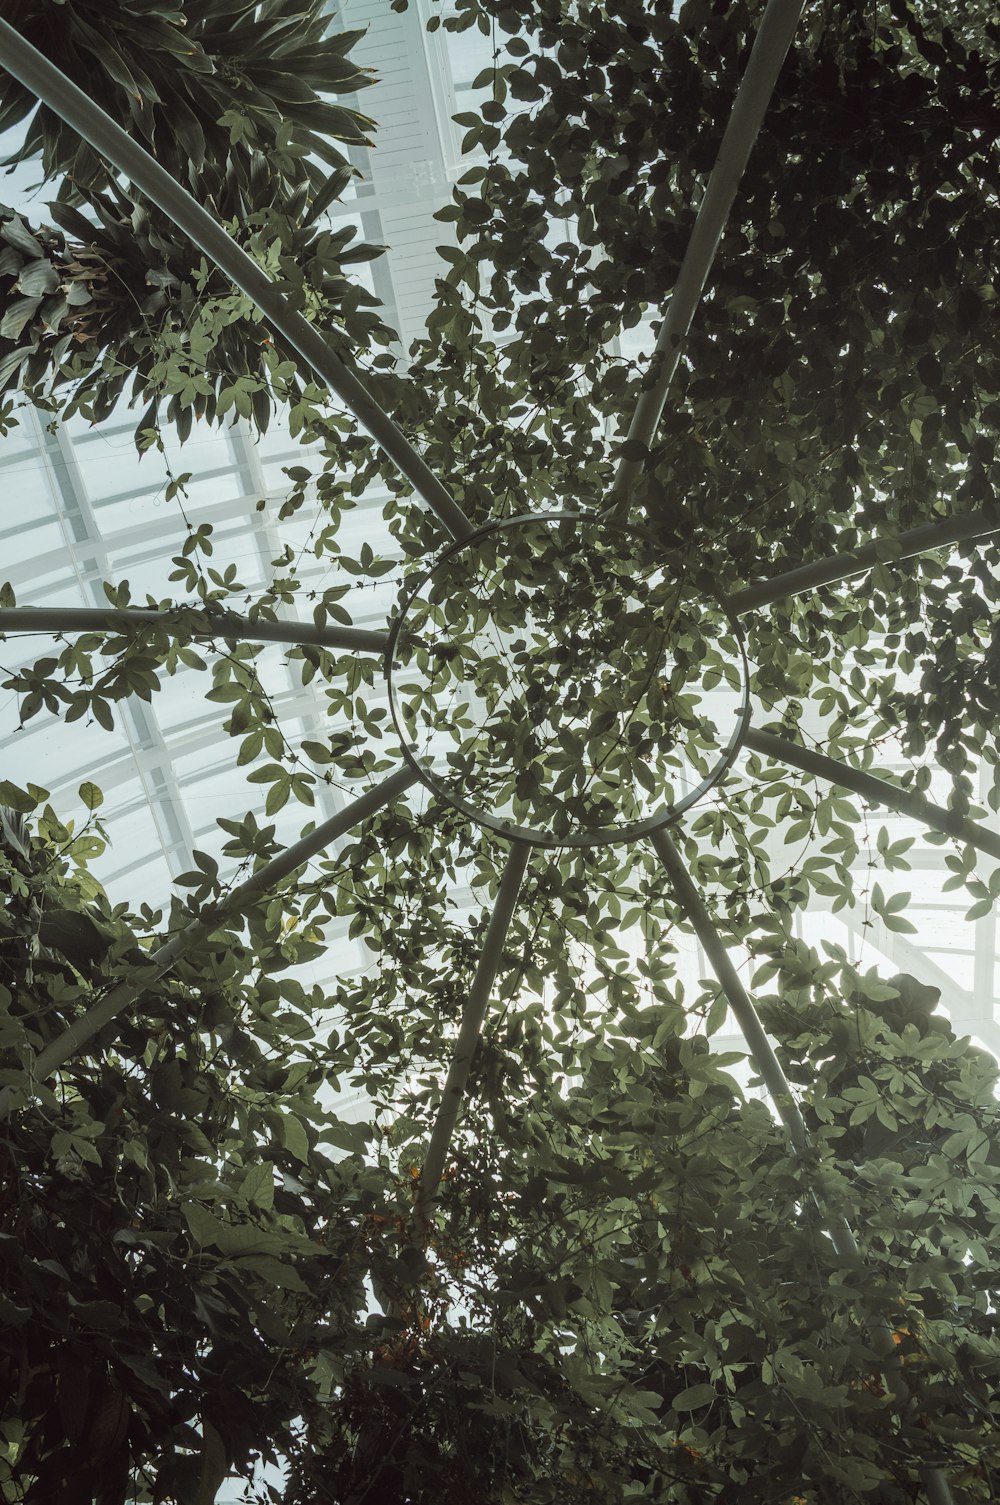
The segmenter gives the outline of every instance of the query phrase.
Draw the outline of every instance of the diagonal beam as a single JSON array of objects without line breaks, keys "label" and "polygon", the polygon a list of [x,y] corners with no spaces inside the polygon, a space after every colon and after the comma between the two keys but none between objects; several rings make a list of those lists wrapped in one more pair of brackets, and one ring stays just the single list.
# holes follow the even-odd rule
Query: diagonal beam
[{"label": "diagonal beam", "polygon": [[271,280],[199,203],[102,109],[12,27],[0,19],[0,64],[39,98],[178,225],[201,251],[254,302],[269,323],[307,363],[319,380],[337,394],[454,538],[465,538],[473,528],[443,483],[435,476],[399,428],[373,398],[346,357],[335,353],[324,336],[293,308]]},{"label": "diagonal beam", "polygon": [[[655,384],[641,394],[626,439],[649,448],[660,421],[686,338],[711,268],[739,184],[769,104],[782,65],[804,7],[804,0],[768,0],[697,217],[695,224],[658,336],[651,368],[658,372]],[[612,506],[621,501],[641,470],[642,460],[621,460],[608,498]]]},{"label": "diagonal beam", "polygon": [[[755,1065],[772,1099],[794,1149],[801,1153],[809,1147],[809,1134],[786,1077],[749,996],[730,957],[727,949],[669,833],[664,829],[652,833],[650,840],[665,870],[682,909],[690,920],[742,1032]],[[837,1240],[838,1236],[831,1230],[839,1252],[856,1253],[856,1247],[845,1244],[843,1250]]]},{"label": "diagonal beam", "polygon": [[980,538],[1000,532],[1000,512],[995,504],[988,508],[905,531],[896,538],[873,542],[853,551],[841,553],[790,569],[768,580],[756,581],[727,598],[728,609],[739,614],[791,595],[808,592],[826,585],[839,583],[866,572],[881,563],[891,566],[899,560],[968,540]]},{"label": "diagonal beam", "polygon": [[175,611],[154,609],[14,607],[0,610],[0,634],[93,632],[118,633],[138,632],[149,626],[198,639],[225,639],[231,641],[270,642],[349,649],[383,655],[388,645],[388,633],[335,625],[319,627],[312,623],[253,619],[224,611],[213,613],[185,607]]},{"label": "diagonal beam", "polygon": [[[186,954],[222,924],[243,915],[257,898],[268,892],[313,857],[404,793],[417,780],[414,772],[405,766],[269,861],[217,903],[207,907],[202,914],[153,952],[134,976],[123,980],[38,1053],[33,1064],[33,1075],[40,1081],[64,1064],[102,1028],[131,1005]],[[7,1116],[18,1100],[18,1091],[10,1086],[0,1093],[0,1119]]]},{"label": "diagonal beam", "polygon": [[910,791],[901,788],[876,775],[853,768],[839,760],[771,733],[751,727],[745,734],[743,746],[773,760],[785,763],[860,795],[874,805],[883,805],[1000,860],[1000,834],[953,811],[937,805]]},{"label": "diagonal beam", "polygon": [[[664,829],[651,834],[651,842],[663,865],[682,910],[686,913],[744,1036],[750,1056],[771,1097],[794,1151],[801,1155],[810,1149],[810,1136],[787,1079],[751,999],[738,974],[725,945],[669,833]],[[910,1395],[889,1329],[880,1327],[869,1334],[878,1351],[901,1409],[908,1407]],[[810,1195],[825,1223],[837,1254],[857,1264],[862,1255],[854,1233],[843,1214],[828,1215],[815,1188]],[[920,1472],[930,1505],[954,1505],[948,1477],[941,1468],[920,1464]]]},{"label": "diagonal beam", "polygon": [[465,1008],[422,1171],[415,1206],[415,1220],[418,1230],[425,1233],[437,1194],[499,964],[530,853],[527,843],[513,842],[510,849],[475,975]]}]

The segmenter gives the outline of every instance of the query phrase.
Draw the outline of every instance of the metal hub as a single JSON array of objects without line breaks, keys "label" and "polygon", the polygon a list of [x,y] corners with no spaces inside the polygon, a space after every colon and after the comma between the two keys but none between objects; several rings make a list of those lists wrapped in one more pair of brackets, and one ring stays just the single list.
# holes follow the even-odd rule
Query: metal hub
[{"label": "metal hub", "polygon": [[385,664],[391,713],[406,758],[429,789],[479,824],[508,838],[547,848],[627,843],[665,827],[705,796],[724,775],[742,744],[749,716],[748,669],[742,632],[724,604],[690,582],[683,559],[666,558],[644,530],[573,513],[528,514],[491,525],[446,549],[406,592],[391,628]]}]

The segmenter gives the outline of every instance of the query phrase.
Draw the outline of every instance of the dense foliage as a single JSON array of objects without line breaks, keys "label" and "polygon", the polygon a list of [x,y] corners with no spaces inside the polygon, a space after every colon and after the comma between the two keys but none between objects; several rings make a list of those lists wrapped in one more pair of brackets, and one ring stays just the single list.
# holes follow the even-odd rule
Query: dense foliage
[{"label": "dense foliage", "polygon": [[[350,342],[388,341],[389,333],[368,309],[373,300],[340,270],[378,253],[365,245],[351,246],[353,227],[335,234],[322,220],[323,210],[342,194],[353,173],[340,144],[366,144],[372,121],[328,97],[355,94],[373,81],[349,56],[361,32],[331,31],[322,4],[295,0],[230,0],[184,5],[28,0],[4,15],[151,151],[203,203],[209,203],[248,251],[271,273],[290,299]],[[117,178],[81,139],[7,73],[0,78],[0,127],[31,117],[10,163],[40,159],[43,178],[59,189],[51,210],[56,226],[32,231],[9,211],[2,212],[0,276],[11,279],[0,329],[0,392],[26,382],[39,400],[57,388],[63,410],[106,418],[123,391],[148,403],[138,429],[139,443],[151,443],[161,405],[184,437],[195,417],[217,418],[232,409],[266,427],[274,403],[302,391],[294,370],[272,344],[253,306],[217,274],[170,220]]]},{"label": "dense foliage", "polygon": [[[994,1065],[933,1015],[934,991],[788,950],[765,1014],[818,1133],[815,1157],[805,1166],[791,1155],[765,1105],[744,1098],[701,1039],[684,1038],[681,1003],[624,1007],[574,1053],[578,1075],[559,1092],[542,1029],[524,1006],[505,1020],[503,1044],[524,1062],[519,1076],[492,1045],[447,1177],[442,1216],[426,1253],[415,1246],[408,1216],[417,1135],[396,1115],[366,1154],[370,1131],[340,1124],[322,1105],[321,1084],[350,1070],[357,1051],[339,1031],[317,1040],[311,1022],[330,1002],[281,974],[313,946],[268,902],[249,917],[249,941],[224,924],[72,1069],[37,1087],[34,1111],[14,1114],[4,1148],[5,1498],[212,1500],[223,1471],[276,1448],[293,1462],[288,1501],[628,1498],[772,1499],[784,1489],[814,1499],[913,1499],[913,1455],[957,1458],[970,1498],[980,1496],[998,1367],[990,1260],[999,1216]],[[123,971],[143,966],[143,942],[162,917],[112,909],[83,866],[101,844],[99,821],[75,835],[45,809],[33,830],[11,813],[3,819],[4,918],[0,954],[8,1060],[25,1060]],[[807,1185],[865,1228],[865,1273],[835,1257]],[[870,1328],[888,1322],[915,1402],[900,1425]],[[389,1315],[368,1317],[367,1279]]]},{"label": "dense foliage", "polygon": [[[688,930],[659,861],[645,845],[534,852],[506,935],[492,1000],[429,1230],[411,1216],[456,1028],[467,999],[509,847],[440,800],[398,801],[243,921],[222,905],[231,881],[205,853],[166,916],[113,909],[82,869],[100,836],[59,824],[43,791],[5,786],[4,1081],[15,1093],[3,1231],[10,1399],[3,1420],[8,1500],[210,1499],[224,1463],[242,1472],[254,1454],[281,1453],[286,1505],[640,1500],[686,1505],[890,1505],[921,1499],[923,1469],[940,1464],[966,1502],[995,1497],[1000,1339],[996,1331],[999,1158],[994,1066],[933,1012],[934,991],[795,938],[795,913],[814,896],[912,930],[894,875],[907,869],[907,838],[843,794],[748,755],[675,832],[725,940],[750,958],[748,979],[814,1138],[806,1154],[793,1154],[766,1105],[737,1086],[737,1061],[709,1048],[727,1018],[717,985],[678,981],[680,937]],[[907,763],[903,784],[977,813],[975,777],[997,763],[997,546],[986,540],[915,560],[895,557],[900,529],[993,504],[1000,400],[994,340],[1000,32],[985,8],[840,2],[810,12],[788,57],[654,445],[637,453],[624,438],[638,393],[653,377],[618,341],[668,295],[761,8],[741,1],[461,0],[444,25],[492,36],[495,63],[476,81],[484,102],[463,123],[473,156],[443,218],[459,242],[445,251],[436,307],[406,371],[369,358],[366,379],[476,524],[561,507],[587,517],[581,557],[614,567],[540,571],[530,610],[566,634],[554,669],[537,644],[490,646],[478,681],[517,749],[495,788],[535,812],[613,761],[600,798],[643,801],[682,685],[644,683],[636,667],[643,597],[625,586],[606,503],[618,461],[639,463],[620,521],[649,531],[680,580],[708,602],[758,576],[877,537],[885,558],[858,584],[797,596],[747,618],[752,691],[758,720],[857,763],[884,755]],[[261,355],[252,311],[42,116],[47,171],[69,185],[54,212],[62,231],[5,223],[7,383],[99,416],[122,390],[168,405],[140,423],[140,441],[234,409],[263,425],[273,402],[310,445],[272,505],[277,532],[314,509],[313,556],[331,567],[330,585],[303,587],[291,548],[255,609],[340,622],[351,581],[411,583],[441,530],[375,449],[280,353]],[[236,761],[265,796],[265,819],[292,801],[311,807],[322,782],[365,788],[399,761],[375,659],[311,647],[290,650],[329,710],[329,736],[291,742],[273,713],[253,645],[193,649],[184,618],[124,635],[74,636],[7,680],[27,717],[114,720],[116,701],[154,696],[162,674],[209,659]],[[201,100],[204,160],[188,180],[248,227],[252,246],[317,318],[365,346],[377,332],[321,245],[329,186],[265,149],[270,138],[212,129],[219,97],[191,75],[156,4],[122,6],[157,94]],[[36,1051],[158,940],[203,911],[220,925],[137,1008],[47,1082],[34,1083]],[[447,691],[451,629],[464,652],[492,619],[475,572],[429,604],[416,642],[414,705]],[[211,526],[191,526],[176,559],[177,605],[241,605],[242,585],[212,567]],[[309,993],[284,972],[346,923],[371,951],[371,966]],[[266,95],[268,27],[294,23],[290,6],[192,6],[207,39],[238,24]],[[342,517],[374,483],[389,487],[394,554],[345,554]],[[970,846],[951,843],[945,860],[976,915],[989,909],[1000,881]],[[227,857],[252,866],[274,849],[273,826],[225,820]],[[372,1100],[371,1125],[340,1125],[325,1105],[322,1083],[362,1086]],[[573,741],[534,713],[539,666],[568,689]],[[720,674],[721,611],[668,645]],[[135,325],[92,257],[153,288],[149,316]],[[155,100],[135,106],[107,82],[89,85],[161,150]],[[619,699],[588,715],[585,662],[621,667]],[[837,1254],[825,1229],[846,1215],[856,1228],[859,1260]],[[457,719],[458,779],[485,747]],[[345,135],[270,94],[297,129]],[[491,697],[508,650],[532,669]],[[128,600],[126,582],[108,581],[109,599]]]},{"label": "dense foliage", "polygon": [[[3,1146],[2,1293],[4,1421],[3,1498],[76,1501],[138,1499],[212,1501],[229,1464],[240,1470],[261,1447],[290,1446],[293,1425],[316,1391],[319,1349],[326,1343],[348,1351],[361,1341],[363,1208],[385,1203],[383,1180],[351,1160],[331,1161],[330,1146],[352,1143],[315,1101],[327,1073],[302,1018],[311,1005],[301,986],[277,975],[296,956],[298,941],[275,934],[262,914],[249,947],[221,928],[211,944],[144,997],[142,1010],[111,1028],[69,1078],[37,1084],[37,1108],[14,1122]],[[7,1061],[26,1061],[114,979],[145,964],[141,938],[160,917],[113,908],[80,865],[103,844],[97,829],[73,835],[48,811],[33,830],[9,810],[2,815],[2,874],[7,903],[0,926],[0,966]],[[287,1058],[289,1039],[304,1041],[293,1065]],[[23,1075],[7,1067],[5,1084]]]}]

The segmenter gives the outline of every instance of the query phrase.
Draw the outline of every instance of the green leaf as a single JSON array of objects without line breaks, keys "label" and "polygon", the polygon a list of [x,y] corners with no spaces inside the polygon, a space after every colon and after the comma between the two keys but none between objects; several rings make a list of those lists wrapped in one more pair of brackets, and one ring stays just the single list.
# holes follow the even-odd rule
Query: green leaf
[{"label": "green leaf", "polygon": [[42,300],[40,296],[16,298],[6,310],[0,324],[0,337],[11,340],[17,340],[29,322],[33,319],[39,308]]},{"label": "green leaf", "polygon": [[203,1417],[201,1422],[202,1442],[199,1473],[192,1505],[215,1505],[217,1495],[226,1477],[228,1470],[228,1461],[226,1448],[220,1433],[210,1421]]},{"label": "green leaf", "polygon": [[214,1241],[221,1252],[227,1256],[242,1256],[252,1254],[272,1253],[280,1249],[281,1240],[277,1234],[268,1233],[251,1223],[241,1224],[221,1224]]},{"label": "green leaf", "polygon": [[197,1243],[203,1246],[217,1244],[220,1236],[225,1234],[227,1230],[226,1226],[200,1203],[194,1202],[184,1202],[182,1206],[182,1212],[192,1236]]},{"label": "green leaf", "polygon": [[16,1328],[24,1325],[32,1317],[32,1310],[30,1306],[22,1306],[12,1301],[0,1292],[0,1320],[7,1328]]},{"label": "green leaf", "polygon": [[280,1119],[282,1140],[285,1148],[303,1164],[307,1163],[309,1158],[309,1144],[307,1135],[302,1123],[294,1114],[284,1113]]},{"label": "green leaf", "polygon": [[0,233],[5,241],[23,254],[36,259],[44,258],[44,252],[40,243],[29,231],[21,218],[15,214],[0,225]]},{"label": "green leaf", "polygon": [[0,780],[0,804],[23,814],[29,814],[36,809],[39,804],[48,797],[47,791],[38,790],[36,796],[5,780]]},{"label": "green leaf", "polygon": [[307,1292],[309,1288],[292,1265],[266,1254],[258,1254],[237,1258],[234,1262],[235,1268],[258,1276],[269,1284],[283,1290],[289,1290],[302,1293]]},{"label": "green leaf", "polygon": [[690,1386],[671,1400],[672,1408],[678,1411],[691,1411],[700,1409],[717,1401],[719,1397],[715,1387],[706,1383]]},{"label": "green leaf", "polygon": [[239,1196],[242,1201],[266,1209],[272,1208],[274,1201],[274,1171],[269,1162],[263,1161],[250,1168],[239,1187]]},{"label": "green leaf", "polygon": [[58,274],[47,260],[43,259],[28,263],[20,272],[16,284],[18,291],[28,298],[40,298],[57,291],[60,285]]},{"label": "green leaf", "polygon": [[96,696],[91,699],[91,710],[95,719],[101,726],[110,731],[114,729],[114,716],[108,701]]}]

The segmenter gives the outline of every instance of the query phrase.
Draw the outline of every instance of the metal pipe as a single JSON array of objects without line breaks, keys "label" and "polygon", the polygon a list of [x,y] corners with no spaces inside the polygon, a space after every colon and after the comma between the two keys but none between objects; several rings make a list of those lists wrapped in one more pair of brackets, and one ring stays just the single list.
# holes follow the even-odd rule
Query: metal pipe
[{"label": "metal pipe", "polygon": [[270,324],[306,362],[319,379],[337,394],[454,537],[465,537],[473,528],[456,502],[396,425],[372,397],[348,361],[332,349],[324,336],[293,308],[271,280],[197,201],[102,109],[12,27],[0,19],[0,64],[40,99],[176,223],[203,253],[255,303]]},{"label": "metal pipe", "polygon": [[835,555],[792,568],[768,580],[756,581],[727,598],[729,609],[736,615],[794,594],[804,593],[826,585],[845,581],[882,563],[890,567],[899,560],[953,544],[1000,532],[1000,517],[995,505],[961,516],[923,525],[900,534],[897,538],[871,542],[856,550]]},{"label": "metal pipe", "polygon": [[[243,914],[251,903],[323,850],[405,792],[417,779],[406,765],[269,861],[217,903],[207,907],[202,914],[153,952],[133,977],[124,979],[37,1054],[32,1067],[35,1079],[42,1080],[61,1066],[109,1022],[128,1007],[174,966],[184,955],[213,932],[224,921]],[[5,1118],[17,1102],[18,1091],[9,1086],[0,1093],[0,1119]]]},{"label": "metal pipe", "polygon": [[510,849],[475,975],[471,986],[421,1174],[414,1212],[418,1230],[426,1230],[440,1183],[506,938],[531,850],[527,843],[513,842]]},{"label": "metal pipe", "polygon": [[874,805],[883,805],[1000,860],[1000,834],[955,812],[934,804],[918,794],[902,789],[875,775],[853,768],[839,760],[766,731],[750,727],[745,734],[744,746],[775,761],[783,762],[860,795]]},{"label": "metal pipe", "polygon": [[[804,6],[804,0],[768,0],[697,217],[660,329],[651,366],[658,373],[654,384],[640,395],[626,438],[649,448],[661,418],[671,382],[677,370],[683,346],[710,271],[741,178],[757,136]],[[621,460],[608,498],[612,506],[620,502],[640,471],[641,460]]]},{"label": "metal pipe", "polygon": [[[808,1131],[790,1086],[752,1002],[731,960],[727,949],[668,831],[654,832],[650,840],[665,870],[682,909],[691,921],[698,939],[717,977],[745,1039],[752,1059],[773,1101],[793,1147],[799,1153],[806,1152],[810,1143]],[[859,1252],[853,1235],[845,1224],[846,1232],[835,1227],[830,1230],[838,1253],[854,1256]]]},{"label": "metal pipe", "polygon": [[17,607],[0,610],[0,635],[15,633],[125,632],[140,631],[149,625],[192,638],[225,639],[231,641],[269,642],[339,648],[384,655],[388,642],[388,633],[335,625],[320,628],[311,623],[252,619],[224,611],[212,613],[195,608],[182,607],[171,610],[121,608],[59,608]]},{"label": "metal pipe", "polygon": [[[680,904],[691,923],[746,1041],[751,1058],[771,1098],[795,1152],[801,1155],[811,1147],[810,1135],[783,1070],[751,1000],[729,956],[728,951],[668,831],[659,830],[650,837]],[[910,1402],[910,1395],[889,1328],[879,1325],[870,1335],[879,1352],[901,1409]],[[863,1258],[854,1233],[843,1214],[828,1214],[814,1188],[809,1192],[824,1221],[835,1250],[840,1257],[857,1262]],[[918,1464],[930,1505],[954,1505],[948,1477],[941,1468]]]}]

